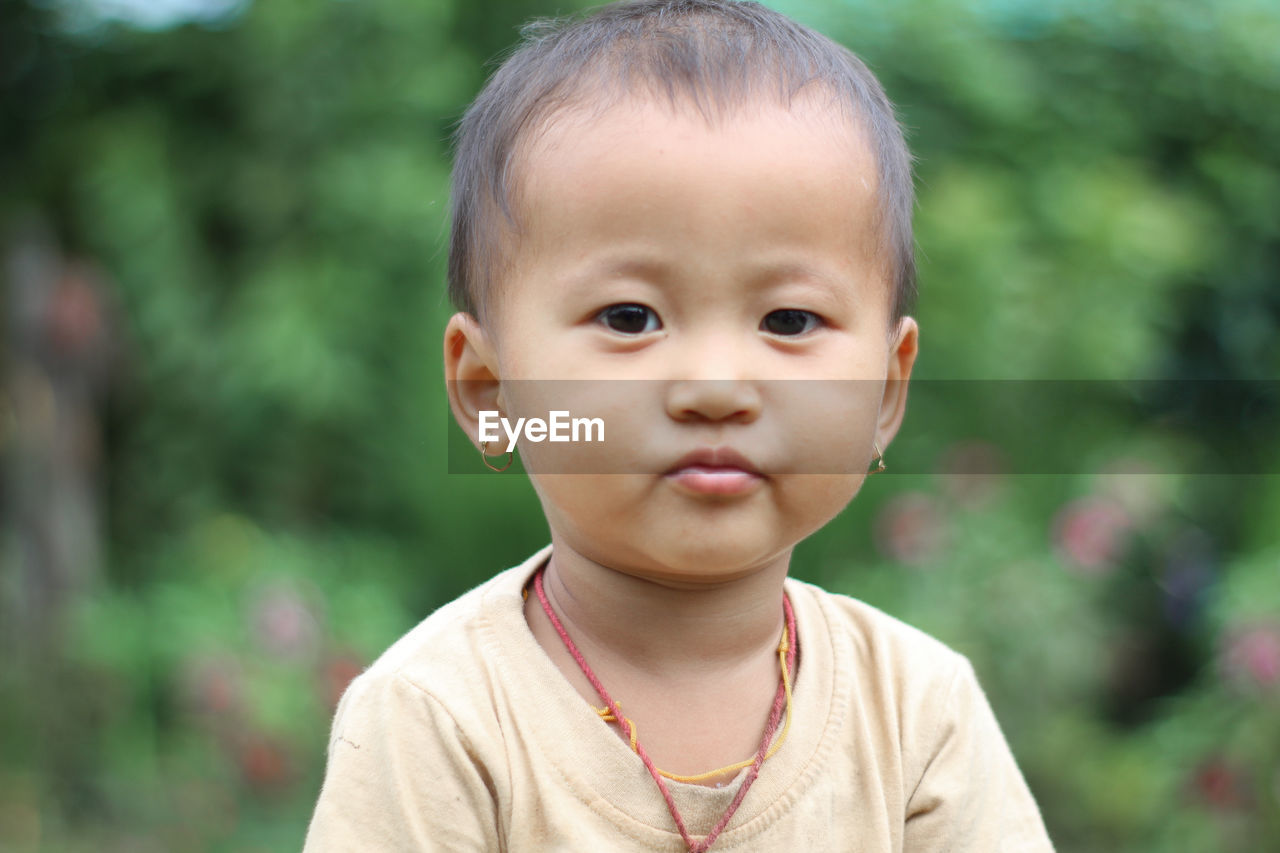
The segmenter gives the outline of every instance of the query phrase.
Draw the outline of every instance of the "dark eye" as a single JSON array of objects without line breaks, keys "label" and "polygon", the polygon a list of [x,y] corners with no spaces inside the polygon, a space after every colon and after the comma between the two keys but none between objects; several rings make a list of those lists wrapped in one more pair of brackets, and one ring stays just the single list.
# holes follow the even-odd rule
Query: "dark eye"
[{"label": "dark eye", "polygon": [[812,312],[800,309],[781,309],[769,313],[762,321],[761,328],[769,333],[781,336],[797,336],[808,332],[819,326],[821,322],[820,318]]},{"label": "dark eye", "polygon": [[656,313],[648,307],[637,304],[619,304],[606,307],[597,315],[599,320],[612,330],[623,334],[636,335],[657,330],[660,326]]}]

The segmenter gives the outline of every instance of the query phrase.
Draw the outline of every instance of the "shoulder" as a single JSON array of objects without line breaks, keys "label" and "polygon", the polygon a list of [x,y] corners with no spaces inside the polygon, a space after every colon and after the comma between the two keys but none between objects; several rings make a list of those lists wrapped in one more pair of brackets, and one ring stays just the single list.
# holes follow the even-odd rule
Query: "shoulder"
[{"label": "shoulder", "polygon": [[496,633],[523,627],[521,593],[529,577],[551,551],[548,545],[519,565],[505,570],[434,611],[387,648],[366,670],[364,674],[379,678],[394,674],[427,688],[440,681],[474,674],[474,658],[493,653],[489,647]]},{"label": "shoulder", "polygon": [[866,602],[848,595],[830,592],[814,584],[788,579],[788,591],[808,598],[824,616],[834,642],[847,645],[855,660],[855,665],[865,672],[873,672],[905,682],[945,682],[948,686],[968,665],[967,659],[942,641],[920,629]]},{"label": "shoulder", "polygon": [[493,696],[500,688],[500,680],[494,670],[499,634],[526,631],[518,602],[524,581],[538,564],[544,549],[520,565],[506,570],[434,611],[393,643],[349,685],[340,702],[335,719],[335,738],[342,722],[369,716],[398,715],[409,706],[451,721],[459,729],[483,729],[493,722],[482,712],[494,705]]},{"label": "shoulder", "polygon": [[[812,610],[824,614],[838,662],[830,676],[837,684],[846,678],[851,687],[855,734],[874,733],[858,743],[885,766],[898,766],[907,821],[907,849],[1007,850],[1052,850],[1039,813],[968,658],[929,634],[863,601],[789,579],[788,590]],[[801,654],[804,658],[804,635],[801,631]]]},{"label": "shoulder", "polygon": [[478,850],[498,848],[496,782],[491,768],[501,765],[500,732],[492,708],[492,680],[484,676],[484,630],[487,598],[504,576],[500,575],[432,613],[393,644],[344,690],[333,720],[324,780],[309,828],[306,851],[435,849]]},{"label": "shoulder", "polygon": [[[833,696],[847,696],[849,732],[876,732],[872,744],[865,744],[884,759],[901,763],[906,774],[918,774],[929,759],[941,731],[956,712],[956,698],[975,677],[968,659],[935,637],[859,599],[827,591],[813,585],[788,580],[788,588],[797,604],[797,620],[802,608],[829,633],[831,666],[818,667],[818,675],[831,680]],[[800,626],[800,679],[805,677],[805,663],[811,659],[805,652],[806,631]],[[807,632],[810,638],[822,637],[816,627]]]},{"label": "shoulder", "polygon": [[489,617],[485,605],[485,598],[504,576],[498,575],[437,609],[404,634],[383,652],[359,677],[366,681],[384,681],[397,678],[431,689],[464,669],[469,669],[469,660],[483,643],[482,635]]}]

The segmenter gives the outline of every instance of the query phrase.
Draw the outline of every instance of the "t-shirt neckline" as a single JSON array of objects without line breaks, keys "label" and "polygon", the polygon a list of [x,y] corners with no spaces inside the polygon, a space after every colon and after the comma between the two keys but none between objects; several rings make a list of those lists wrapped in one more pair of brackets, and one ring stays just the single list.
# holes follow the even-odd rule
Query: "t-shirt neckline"
[{"label": "t-shirt neckline", "polygon": [[[549,544],[518,566],[498,576],[488,590],[483,605],[498,646],[497,663],[515,707],[539,708],[528,719],[559,721],[557,726],[535,725],[523,734],[539,748],[543,760],[555,766],[562,781],[586,804],[630,833],[645,832],[656,844],[678,836],[662,796],[641,760],[578,693],[536,640],[524,616],[522,590],[552,553]],[[832,749],[851,687],[842,661],[848,654],[835,643],[824,609],[812,586],[787,578],[785,589],[794,609],[802,663],[793,690],[791,727],[785,744],[762,765],[760,774],[715,847],[726,850],[772,823],[813,782]],[[745,770],[722,788],[666,780],[690,830],[699,835],[708,830],[730,802]]]}]

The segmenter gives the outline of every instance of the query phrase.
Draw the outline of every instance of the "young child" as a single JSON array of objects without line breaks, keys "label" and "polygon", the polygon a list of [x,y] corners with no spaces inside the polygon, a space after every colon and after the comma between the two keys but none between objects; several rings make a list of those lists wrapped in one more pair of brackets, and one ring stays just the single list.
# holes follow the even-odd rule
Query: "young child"
[{"label": "young child", "polygon": [[[849,503],[899,427],[916,350],[910,157],[884,91],[863,64],[845,49],[759,4],[721,0],[643,0],[605,7],[585,19],[533,29],[468,110],[457,137],[450,286],[459,309],[445,331],[445,361],[452,412],[470,437],[480,436],[481,412],[545,416],[546,389],[571,379],[609,431],[609,459],[584,442],[556,450],[525,435],[519,446],[549,523],[551,545],[435,612],[392,646],[345,691],[334,721],[325,780],[307,837],[307,851],[703,851],[1051,851],[1040,815],[968,661],[939,642],[860,601],[787,578],[792,550]],[[476,444],[494,469],[510,463],[504,438]]]}]

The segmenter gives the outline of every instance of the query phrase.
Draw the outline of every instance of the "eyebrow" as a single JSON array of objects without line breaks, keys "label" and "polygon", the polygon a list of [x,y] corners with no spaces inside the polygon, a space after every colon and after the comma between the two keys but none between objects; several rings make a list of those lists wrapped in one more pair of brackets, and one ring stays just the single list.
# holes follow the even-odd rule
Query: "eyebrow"
[{"label": "eyebrow", "polygon": [[568,271],[565,276],[571,281],[625,278],[635,278],[653,281],[660,281],[670,276],[673,264],[654,257],[637,257],[629,255],[617,254],[590,260]]},{"label": "eyebrow", "polygon": [[[678,262],[651,256],[647,257],[619,254],[589,261],[565,272],[566,283],[578,284],[605,279],[620,279],[629,278],[643,280],[660,286],[679,266]],[[818,285],[840,288],[846,283],[829,271],[795,260],[768,260],[745,272],[751,291],[761,291],[784,284]]]},{"label": "eyebrow", "polygon": [[787,260],[762,264],[753,276],[753,285],[760,290],[784,284],[821,285],[839,287],[844,283],[830,272],[808,264]]}]

